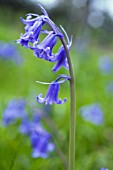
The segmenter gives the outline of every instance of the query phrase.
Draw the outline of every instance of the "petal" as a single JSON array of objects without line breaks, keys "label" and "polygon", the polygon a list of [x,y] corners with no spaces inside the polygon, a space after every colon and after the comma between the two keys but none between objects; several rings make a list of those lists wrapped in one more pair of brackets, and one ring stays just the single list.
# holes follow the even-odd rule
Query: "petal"
[{"label": "petal", "polygon": [[45,102],[45,98],[42,98],[42,94],[39,94],[36,98],[36,100],[40,103],[44,103]]}]

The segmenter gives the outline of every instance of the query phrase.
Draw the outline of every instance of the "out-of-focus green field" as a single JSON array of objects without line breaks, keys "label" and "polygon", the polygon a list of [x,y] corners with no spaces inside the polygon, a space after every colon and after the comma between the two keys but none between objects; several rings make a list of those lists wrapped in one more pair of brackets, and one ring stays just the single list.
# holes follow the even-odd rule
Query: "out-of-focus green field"
[{"label": "out-of-focus green field", "polygon": [[[102,74],[102,73],[98,67],[98,60],[100,56],[105,55],[109,55],[113,59],[112,44],[111,48],[103,47],[98,45],[92,41],[91,41],[90,45],[83,52],[79,52],[76,50],[76,46],[72,45],[71,54],[75,71],[76,79],[76,100],[77,104],[76,111],[77,109],[76,140],[76,170],[100,170],[101,167],[107,167],[112,170],[113,164],[113,95],[106,92],[106,87],[108,83],[113,80],[113,72],[107,75]],[[21,65],[17,65],[10,61],[4,61],[0,59],[0,131],[0,170],[63,170],[64,168],[56,152],[51,153],[50,157],[46,159],[37,158],[35,159],[31,157],[31,146],[28,137],[21,135],[18,131],[18,124],[7,126],[9,127],[2,127],[2,115],[3,111],[11,99],[15,99],[24,98],[29,105],[34,106],[38,108],[43,107],[36,102],[36,96],[40,93],[45,94],[48,87],[47,85],[36,84],[36,80],[47,82],[51,82],[56,78],[58,74],[68,74],[68,71],[63,68],[56,73],[52,73],[51,69],[54,65],[54,63],[50,63],[46,61],[37,58],[33,55],[32,51],[21,46],[17,44],[17,47],[23,57],[23,61]],[[68,100],[64,105],[53,105],[52,107],[51,118],[55,125],[58,130],[57,133],[50,128],[43,122],[46,128],[53,136],[64,153],[64,154],[68,159],[69,119],[69,84],[67,81],[65,84],[61,85],[61,89],[59,95],[62,99],[67,96]],[[19,38],[21,32],[24,32],[24,28],[19,18],[21,16],[25,17],[23,13],[14,14],[10,12],[10,9],[8,10],[1,9],[0,14],[0,40],[8,42],[13,42]],[[94,103],[96,102],[100,103],[104,113],[104,123],[100,125],[95,125],[89,122],[87,122],[80,116],[79,112],[79,108],[84,105]],[[57,134],[61,135],[62,139],[58,140]],[[30,112],[28,106],[27,111]],[[57,48],[54,50],[57,51]]]}]

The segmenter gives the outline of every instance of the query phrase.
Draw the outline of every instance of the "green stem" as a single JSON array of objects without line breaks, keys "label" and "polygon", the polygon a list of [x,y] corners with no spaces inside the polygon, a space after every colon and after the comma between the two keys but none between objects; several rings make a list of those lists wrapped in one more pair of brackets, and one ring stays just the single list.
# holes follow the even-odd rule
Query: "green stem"
[{"label": "green stem", "polygon": [[70,78],[71,76],[70,83],[70,129],[69,144],[69,170],[74,170],[75,164],[75,104],[76,106],[75,97],[75,80],[74,71],[71,59],[69,52],[69,51],[65,42],[64,39],[61,39],[61,41],[64,47],[66,54],[69,66]]},{"label": "green stem", "polygon": [[[66,55],[68,62],[69,65],[70,79],[71,77],[70,82],[70,132],[69,136],[70,134],[69,139],[69,170],[74,170],[75,164],[75,130],[76,116],[76,112],[75,107],[76,109],[75,93],[75,79],[73,66],[70,55],[67,45],[64,39],[62,38],[60,38],[61,41],[64,47],[66,54]],[[49,26],[51,27],[53,31],[57,34],[57,32],[54,27],[53,25],[54,25],[52,21],[50,20]]]}]

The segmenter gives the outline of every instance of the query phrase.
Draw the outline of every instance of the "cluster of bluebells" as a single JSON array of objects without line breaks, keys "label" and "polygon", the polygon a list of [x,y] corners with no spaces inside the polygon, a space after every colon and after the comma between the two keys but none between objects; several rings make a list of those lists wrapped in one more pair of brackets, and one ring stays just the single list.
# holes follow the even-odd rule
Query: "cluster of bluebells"
[{"label": "cluster of bluebells", "polygon": [[[61,26],[62,30],[62,31],[58,28],[55,24],[49,17],[45,9],[40,5],[39,5],[43,13],[43,15],[32,14],[32,13],[27,14],[27,15],[26,19],[20,18],[23,23],[25,26],[25,33],[23,34],[21,34],[20,39],[16,40],[16,42],[27,48],[31,49],[34,53],[34,55],[38,58],[43,59],[49,62],[55,62],[55,64],[53,68],[52,67],[53,72],[57,72],[62,66],[67,69],[69,68],[65,50],[63,45],[59,48],[57,53],[53,54],[53,49],[57,42],[58,37],[60,40],[64,39],[64,35],[65,34],[65,35],[67,39],[67,49],[69,52],[72,42],[72,37],[69,41],[69,38],[67,34],[63,28]],[[58,98],[58,93],[60,89],[60,84],[70,79],[69,77],[65,75],[60,75],[56,80],[51,83],[50,84],[48,91],[45,97],[43,99],[41,93],[38,97],[37,95],[37,101],[40,103],[50,104],[50,105],[54,103],[58,104],[62,104],[67,101],[66,100],[65,98],[62,102],[62,100]],[[43,30],[43,26],[46,24],[47,24],[50,26],[51,30]],[[39,34],[40,36],[41,34],[45,34],[46,35],[44,39],[40,42]],[[62,79],[65,81],[60,81],[58,80]],[[65,33],[63,34],[62,32],[63,31]]]},{"label": "cluster of bluebells", "polygon": [[52,137],[43,127],[41,123],[41,111],[39,110],[34,110],[34,113],[32,117],[32,121],[28,116],[28,115],[25,110],[25,101],[23,100],[11,100],[8,105],[6,109],[4,110],[3,115],[3,125],[7,126],[14,123],[19,119],[21,119],[21,123],[19,127],[19,131],[21,134],[28,135],[30,139],[32,147],[32,157],[35,158],[39,157],[43,158],[47,158],[48,157],[48,153],[54,150],[54,145],[52,141]]},{"label": "cluster of bluebells", "polygon": [[81,116],[87,121],[92,122],[94,124],[98,125],[102,123],[103,123],[103,112],[99,104],[97,103],[93,103],[95,104],[86,105],[81,107],[79,111],[80,111]]},{"label": "cluster of bluebells", "polygon": [[14,44],[10,43],[6,43],[2,41],[0,43],[0,58],[4,60],[10,60],[16,63],[17,64],[21,64],[22,60],[22,58],[20,54],[19,53],[19,52]]}]

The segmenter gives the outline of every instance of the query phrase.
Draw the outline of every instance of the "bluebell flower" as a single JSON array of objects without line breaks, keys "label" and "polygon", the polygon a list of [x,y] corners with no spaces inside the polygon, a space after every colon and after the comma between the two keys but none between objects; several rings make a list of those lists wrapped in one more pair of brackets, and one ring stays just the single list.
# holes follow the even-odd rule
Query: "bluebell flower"
[{"label": "bluebell flower", "polygon": [[41,118],[40,111],[34,111],[34,113],[32,117],[32,121],[31,119],[30,121],[28,117],[22,119],[22,122],[20,126],[19,125],[19,129],[20,133],[28,135],[37,130],[37,128],[38,130],[40,126],[41,128],[40,121]]},{"label": "bluebell flower", "polygon": [[[25,34],[21,34],[20,39],[15,42],[22,44],[21,45],[26,47],[29,48],[34,51],[34,55],[39,58],[42,58],[48,61],[53,62],[57,62],[53,69],[53,71],[55,71],[59,70],[61,66],[63,66],[68,69],[68,64],[64,47],[62,45],[59,49],[58,53],[54,54],[53,55],[52,50],[55,45],[57,41],[57,37],[58,37],[63,40],[64,36],[61,31],[49,17],[45,9],[40,5],[39,5],[44,15],[30,14],[27,15],[27,19],[25,20],[22,18],[21,17],[22,22],[26,25],[25,28]],[[42,30],[42,27],[46,22],[50,27],[52,30],[53,31]],[[39,36],[42,33],[47,34],[46,38],[41,42],[40,43]],[[70,51],[71,42],[68,37],[66,32],[63,33],[65,33],[68,40],[68,44],[67,46]]]},{"label": "bluebell flower", "polygon": [[106,168],[101,168],[101,170],[109,170]]},{"label": "bluebell flower", "polygon": [[51,69],[55,72],[58,71],[63,65],[67,70],[69,68],[67,58],[66,57],[66,53],[63,46],[62,45],[59,49],[58,53],[56,54],[53,60],[54,61],[56,61],[56,63],[54,67]]},{"label": "bluebell flower", "polygon": [[33,132],[30,136],[32,148],[32,157],[35,158],[39,157],[46,158],[48,157],[48,153],[54,150],[54,144],[49,140],[51,139],[50,135],[46,132],[41,133],[39,132]]},{"label": "bluebell flower", "polygon": [[80,109],[80,112],[83,118],[87,121],[89,121],[93,123],[94,124],[98,124],[96,125],[103,123],[103,112],[99,105],[100,104],[95,103],[94,104],[82,106]]},{"label": "bluebell flower", "polygon": [[19,52],[14,44],[10,43],[0,42],[0,58],[4,60],[10,60],[16,63],[17,64],[21,64],[22,60],[22,58],[20,54],[19,53]]},{"label": "bluebell flower", "polygon": [[20,133],[27,135],[31,138],[30,139],[32,147],[32,157],[35,158],[39,157],[46,158],[48,157],[48,153],[54,150],[54,145],[51,141],[51,135],[46,131],[45,130],[42,126],[40,120],[40,115],[39,115],[35,112],[33,116],[32,120],[27,119],[23,119],[23,120],[19,128]]},{"label": "bluebell flower", "polygon": [[[43,99],[42,94],[39,94],[37,97],[37,101],[40,103],[45,103],[47,105],[48,104],[52,105],[54,103],[58,104],[62,104],[66,102],[67,100],[65,97],[64,100],[59,99],[58,97],[58,93],[60,89],[60,84],[67,80],[69,80],[69,77],[64,75],[59,76],[55,81],[54,81],[50,84],[49,88],[45,97]],[[64,80],[63,81],[59,81],[60,78],[64,78]]]},{"label": "bluebell flower", "polygon": [[6,108],[3,113],[3,123],[4,125],[8,125],[14,123],[15,123],[15,121],[19,118],[26,118],[27,116],[27,114],[25,110],[25,101],[23,100],[11,100]]},{"label": "bluebell flower", "polygon": [[40,5],[39,5],[41,9],[44,14],[45,15],[40,15],[40,16],[36,14],[27,14],[27,16],[26,20],[21,17],[22,18],[20,18],[23,23],[23,24],[27,25],[25,27],[25,32],[26,30],[25,34],[21,34],[20,39],[18,40],[16,40],[16,42],[22,44],[20,45],[27,47],[25,48],[30,48],[31,46],[31,44],[29,46],[29,42],[32,43],[33,44],[37,44],[39,42],[39,38],[38,38],[40,33],[44,33],[48,31],[44,30],[46,31],[42,30],[42,26],[46,23],[47,23],[51,26],[49,27],[53,27],[56,33],[62,34],[58,31],[58,30],[56,26],[50,19],[45,9]]},{"label": "bluebell flower", "polygon": [[34,47],[32,47],[30,48],[34,51],[34,55],[39,58],[42,58],[46,60],[51,61],[51,57],[52,59],[54,55],[52,54],[52,50],[54,46],[55,45],[57,40],[56,37],[57,35],[52,32],[50,32],[50,34],[39,44],[36,43]]},{"label": "bluebell flower", "polygon": [[22,134],[27,135],[31,134],[32,123],[30,122],[28,118],[24,119],[22,119],[22,121],[19,127],[19,132]]},{"label": "bluebell flower", "polygon": [[[69,67],[67,59],[65,50],[63,46],[63,44],[59,49],[57,53],[56,53],[54,57],[51,61],[55,62],[56,60],[56,62],[55,66],[51,69],[55,72],[58,71],[62,66],[66,68],[67,70]],[[67,47],[69,51],[72,43],[72,36],[70,41],[69,39],[66,32],[65,31],[68,42],[68,43]]]},{"label": "bluebell flower", "polygon": [[38,38],[41,31],[41,29],[44,23],[45,23],[42,18],[42,17],[37,16],[36,18],[32,19],[32,15],[29,14],[27,17],[27,18],[25,21],[22,17],[21,20],[26,26],[25,27],[26,32],[25,34],[21,34],[20,39],[18,40],[16,40],[16,42],[21,44],[21,45],[26,47],[30,47],[29,42],[31,43],[38,42],[39,42],[39,38]]},{"label": "bluebell flower", "polygon": [[101,57],[100,56],[99,63],[99,67],[102,72],[102,73],[107,74],[109,74],[113,66],[111,61],[109,57],[105,56]]}]

